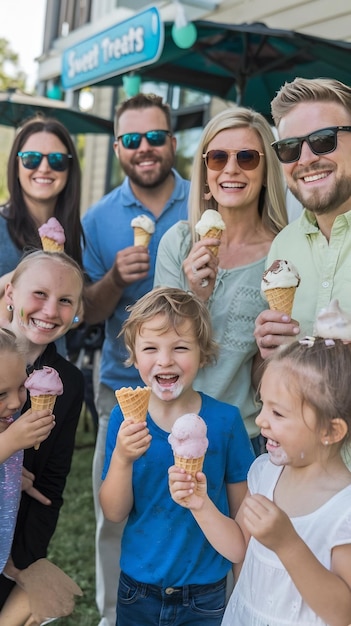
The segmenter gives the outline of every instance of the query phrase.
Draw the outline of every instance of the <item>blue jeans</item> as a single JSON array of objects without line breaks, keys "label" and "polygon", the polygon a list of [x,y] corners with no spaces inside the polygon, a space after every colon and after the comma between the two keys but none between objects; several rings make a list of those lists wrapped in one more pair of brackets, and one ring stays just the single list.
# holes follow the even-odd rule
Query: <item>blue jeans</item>
[{"label": "blue jeans", "polygon": [[225,596],[226,582],[225,578],[216,583],[203,585],[189,585],[175,588],[171,587],[165,588],[138,582],[121,572],[118,591],[116,626],[220,626],[225,611]]}]

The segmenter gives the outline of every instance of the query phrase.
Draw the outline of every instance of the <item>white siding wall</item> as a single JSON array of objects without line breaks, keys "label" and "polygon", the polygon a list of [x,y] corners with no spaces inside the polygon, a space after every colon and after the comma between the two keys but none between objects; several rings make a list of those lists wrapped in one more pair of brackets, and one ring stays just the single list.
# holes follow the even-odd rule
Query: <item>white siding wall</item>
[{"label": "white siding wall", "polygon": [[266,23],[269,27],[290,29],[317,36],[335,39],[351,40],[351,4],[350,0],[300,0],[224,0],[211,16],[207,15],[206,18],[219,22],[232,22],[239,23],[260,21]]}]

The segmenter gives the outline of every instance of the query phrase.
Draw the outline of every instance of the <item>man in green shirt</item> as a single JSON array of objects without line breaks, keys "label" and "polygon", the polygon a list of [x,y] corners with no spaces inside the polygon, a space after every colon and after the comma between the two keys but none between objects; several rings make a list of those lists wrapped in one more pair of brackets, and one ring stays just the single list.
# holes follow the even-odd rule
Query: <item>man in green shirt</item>
[{"label": "man in green shirt", "polygon": [[331,299],[338,299],[342,309],[351,312],[351,88],[333,79],[297,79],[284,85],[272,102],[272,115],[278,130],[279,138],[272,146],[282,164],[288,187],[305,208],[299,218],[284,228],[273,241],[267,260],[267,268],[276,259],[287,259],[297,267],[301,280],[295,296],[292,317],[278,311],[264,310],[256,320],[255,336],[262,357],[266,358],[275,349],[298,335],[312,335],[314,321],[320,310],[328,305]]}]

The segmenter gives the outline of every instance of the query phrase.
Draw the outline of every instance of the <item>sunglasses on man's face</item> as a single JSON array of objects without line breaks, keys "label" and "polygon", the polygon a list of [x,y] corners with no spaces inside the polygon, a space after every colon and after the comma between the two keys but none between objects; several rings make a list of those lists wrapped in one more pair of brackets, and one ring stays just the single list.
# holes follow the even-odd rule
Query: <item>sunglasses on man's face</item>
[{"label": "sunglasses on man's face", "polygon": [[57,152],[53,152],[48,154],[44,154],[40,152],[32,151],[26,151],[24,152],[18,152],[17,154],[21,159],[22,164],[24,168],[31,170],[38,168],[43,158],[46,157],[49,165],[52,170],[61,172],[67,170],[69,164],[69,160],[72,159],[72,155],[64,153]]},{"label": "sunglasses on man's face", "polygon": [[297,161],[300,159],[303,143],[306,141],[310,149],[315,155],[324,155],[333,152],[337,147],[337,133],[341,131],[351,132],[351,126],[334,126],[315,131],[307,135],[298,137],[285,139],[276,141],[271,144],[275,151],[279,160],[283,163],[292,163]]},{"label": "sunglasses on man's face", "polygon": [[236,156],[237,163],[240,168],[244,170],[253,170],[257,168],[261,158],[265,155],[253,149],[248,149],[237,151],[229,151],[222,149],[213,150],[210,150],[206,153],[202,155],[205,161],[207,168],[214,171],[221,171],[226,165],[229,159],[232,154]]},{"label": "sunglasses on man's face", "polygon": [[121,140],[123,147],[127,149],[134,150],[138,149],[141,143],[143,137],[145,137],[150,146],[155,147],[159,147],[164,145],[166,141],[167,136],[171,137],[172,133],[167,130],[152,130],[145,133],[141,133],[137,132],[123,134],[117,137],[117,141]]}]

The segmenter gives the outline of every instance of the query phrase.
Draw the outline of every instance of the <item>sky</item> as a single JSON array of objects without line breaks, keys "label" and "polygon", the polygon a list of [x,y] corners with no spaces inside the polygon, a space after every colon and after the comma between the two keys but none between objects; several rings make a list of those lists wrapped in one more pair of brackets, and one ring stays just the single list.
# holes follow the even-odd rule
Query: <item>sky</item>
[{"label": "sky", "polygon": [[13,51],[19,54],[20,68],[26,73],[28,77],[26,89],[30,91],[34,88],[36,81],[38,66],[34,59],[40,55],[42,51],[43,36],[46,4],[46,0],[0,0],[0,37],[8,40]]}]

